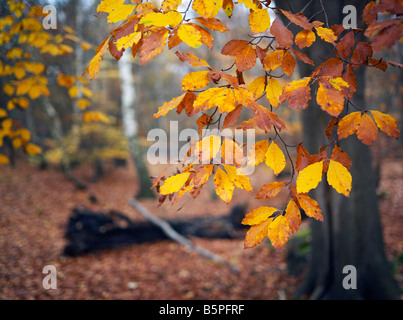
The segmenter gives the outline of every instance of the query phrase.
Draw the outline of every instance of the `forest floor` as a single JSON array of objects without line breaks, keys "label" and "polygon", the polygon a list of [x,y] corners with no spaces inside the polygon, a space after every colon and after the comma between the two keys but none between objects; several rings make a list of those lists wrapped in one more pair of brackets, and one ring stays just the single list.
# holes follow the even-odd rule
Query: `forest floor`
[{"label": "forest floor", "polygon": [[[127,202],[137,192],[133,167],[107,168],[104,176],[97,183],[91,183],[92,169],[88,166],[82,166],[74,170],[77,176],[88,183],[88,189],[84,191],[76,190],[60,171],[53,168],[42,170],[19,160],[15,167],[3,166],[0,171],[0,299],[293,299],[293,294],[304,276],[290,276],[287,271],[286,248],[275,250],[266,242],[252,249],[243,250],[243,239],[192,239],[196,244],[204,247],[236,265],[240,274],[231,273],[228,268],[218,265],[194,252],[190,252],[180,245],[168,240],[125,247],[72,258],[61,255],[66,242],[64,235],[69,217],[74,207],[87,208],[98,211],[118,210],[134,220],[144,220]],[[378,190],[386,251],[388,258],[395,263],[395,276],[403,288],[403,201],[403,148],[398,148],[392,156],[382,159],[381,182]],[[260,205],[283,206],[284,197],[280,196],[276,201],[253,200],[252,194],[237,189],[230,207],[218,199],[213,201],[210,190],[204,189],[197,200],[182,200],[173,206],[166,202],[158,208],[156,200],[141,200],[142,204],[151,212],[162,218],[173,218],[228,214],[234,205],[247,202],[249,210]],[[57,290],[45,290],[42,286],[42,270],[45,265],[54,265],[57,269]],[[268,168],[260,165],[252,178],[252,185],[256,191],[265,183],[273,178]],[[155,176],[161,172],[162,167],[155,166],[150,169]],[[90,202],[90,194],[98,199],[97,203]],[[301,228],[306,230],[308,221],[304,221]]]}]

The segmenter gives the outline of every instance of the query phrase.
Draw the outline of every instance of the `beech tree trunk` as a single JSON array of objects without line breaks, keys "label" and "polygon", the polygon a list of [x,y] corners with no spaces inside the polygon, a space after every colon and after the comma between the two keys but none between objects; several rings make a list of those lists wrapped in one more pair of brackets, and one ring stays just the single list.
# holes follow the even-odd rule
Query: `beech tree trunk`
[{"label": "beech tree trunk", "polygon": [[[317,189],[310,194],[318,201],[324,215],[324,222],[311,221],[311,232],[312,238],[307,272],[303,283],[296,293],[297,297],[307,297],[311,299],[398,299],[400,291],[385,253],[376,194],[375,177],[372,165],[370,149],[353,136],[342,141],[341,146],[348,154],[353,163],[350,171],[353,178],[353,185],[349,199],[337,193],[327,185],[326,181],[321,183]],[[320,108],[313,98],[307,109],[302,112],[304,145],[310,153],[318,153],[320,146],[326,144],[328,140],[325,136],[324,129],[330,118]],[[343,18],[342,10],[345,5],[351,4],[355,6],[359,15],[365,5],[365,1],[323,1],[329,21],[329,25],[342,24]],[[356,72],[357,90],[353,99],[354,104],[365,109],[365,69],[361,68]],[[329,53],[331,48],[322,43],[315,43],[309,48],[304,50],[318,66]],[[343,273],[343,269],[347,264],[355,267],[357,274],[357,289],[344,289],[342,280],[348,275]],[[275,3],[286,10],[290,10],[289,3],[295,12],[299,12],[308,2],[299,0],[291,1],[279,1]],[[308,18],[321,11],[321,5],[319,0],[312,2],[306,9],[304,13]],[[298,64],[301,77],[308,76],[313,70],[311,66],[303,63]],[[323,21],[324,14],[315,16]]]},{"label": "beech tree trunk", "polygon": [[129,54],[124,54],[118,62],[119,70],[119,74],[121,82],[121,89],[122,93],[121,104],[124,133],[129,143],[129,152],[136,169],[139,187],[137,198],[153,198],[154,194],[150,188],[152,186],[148,169],[144,157],[144,153],[138,139],[138,124],[134,107],[136,94],[132,73],[132,65]]}]

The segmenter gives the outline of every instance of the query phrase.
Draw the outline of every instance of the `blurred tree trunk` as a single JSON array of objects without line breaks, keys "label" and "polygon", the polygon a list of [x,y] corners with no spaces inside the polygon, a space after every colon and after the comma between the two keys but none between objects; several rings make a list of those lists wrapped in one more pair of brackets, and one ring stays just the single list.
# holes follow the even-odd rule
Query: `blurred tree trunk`
[{"label": "blurred tree trunk", "polygon": [[61,158],[61,166],[63,171],[68,179],[79,189],[86,189],[86,185],[82,182],[76,177],[75,177],[71,171],[70,163],[64,146],[62,141],[64,136],[63,134],[62,125],[60,118],[56,110],[48,98],[44,96],[43,100],[43,104],[45,112],[49,119],[50,132],[52,137],[56,142],[62,153]]},{"label": "blurred tree trunk", "polygon": [[125,53],[118,62],[119,70],[119,74],[121,82],[121,94],[122,122],[123,120],[124,133],[129,143],[129,151],[136,169],[139,187],[139,191],[136,198],[153,198],[154,194],[150,188],[152,186],[148,169],[144,157],[144,153],[138,139],[138,124],[134,106],[136,93],[132,73],[132,65],[129,54]]},{"label": "blurred tree trunk", "polygon": [[[353,163],[351,170],[353,181],[352,190],[349,199],[336,193],[324,182],[311,194],[319,203],[324,215],[324,222],[311,221],[311,228],[312,239],[308,269],[303,283],[295,295],[299,297],[308,297],[312,299],[399,299],[399,288],[393,276],[392,268],[385,255],[381,224],[378,209],[374,174],[370,149],[354,137],[344,140],[341,146],[349,155]],[[328,143],[324,133],[324,129],[330,119],[312,99],[307,109],[302,112],[304,146],[312,153],[318,153],[320,146]],[[325,6],[330,25],[342,23],[343,17],[342,8],[348,4],[356,5],[357,13],[361,12],[366,3],[362,1],[325,1]],[[329,53],[331,48],[322,43],[316,43],[304,51],[318,66]],[[353,99],[354,103],[362,108],[366,107],[364,94],[365,90],[365,69],[361,68],[356,74],[358,88]],[[343,288],[343,280],[346,275],[342,271],[345,265],[353,265],[357,272],[357,289],[347,290]],[[277,0],[276,5],[286,10],[290,10],[289,3],[295,12],[300,11],[308,2],[300,0],[288,1]],[[320,1],[313,1],[311,5],[307,7],[304,13],[308,18],[321,11]],[[298,64],[301,77],[308,76],[313,70],[311,66],[303,63]],[[315,17],[322,19],[324,14]]]}]

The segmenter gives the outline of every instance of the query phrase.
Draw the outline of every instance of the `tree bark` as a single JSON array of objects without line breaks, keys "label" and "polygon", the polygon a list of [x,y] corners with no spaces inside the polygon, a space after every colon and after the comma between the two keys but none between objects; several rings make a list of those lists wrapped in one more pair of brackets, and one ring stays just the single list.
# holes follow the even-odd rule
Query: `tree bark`
[{"label": "tree bark", "polygon": [[[399,288],[394,278],[393,273],[385,254],[380,220],[376,194],[375,177],[372,165],[370,149],[355,138],[351,137],[342,142],[341,146],[348,154],[353,163],[350,171],[353,178],[353,184],[350,197],[346,198],[342,195],[336,193],[323,181],[311,195],[319,202],[324,218],[324,222],[312,221],[311,226],[312,240],[307,272],[303,283],[296,293],[296,297],[308,297],[312,299],[399,299]],[[318,153],[320,146],[328,143],[323,131],[329,119],[312,98],[307,109],[302,112],[304,146],[312,153]],[[330,26],[334,24],[341,24],[343,17],[342,11],[344,6],[348,4],[355,5],[359,15],[365,5],[363,1],[328,1],[324,3]],[[354,104],[365,109],[365,69],[361,68],[356,72],[357,90],[353,99]],[[316,43],[305,51],[318,66],[329,53],[329,48],[322,43]],[[355,267],[357,271],[357,290],[343,288],[343,280],[345,276],[343,269],[347,264]],[[304,13],[308,18],[321,11],[321,1],[313,1],[311,5],[307,7]],[[313,71],[311,67],[302,63],[298,64],[301,77],[308,76]],[[293,9],[296,13],[303,8],[307,1],[289,1]],[[291,10],[287,1],[276,1],[276,4],[286,10]],[[324,17],[317,15],[317,19]]]},{"label": "tree bark", "polygon": [[119,74],[121,81],[121,85],[122,97],[121,102],[123,126],[124,128],[124,133],[129,143],[129,152],[136,169],[139,186],[139,191],[136,198],[155,198],[154,194],[151,190],[151,186],[152,186],[148,169],[144,157],[144,153],[138,139],[138,124],[134,106],[136,94],[132,73],[132,64],[130,60],[130,56],[124,53],[118,63],[119,69]]}]

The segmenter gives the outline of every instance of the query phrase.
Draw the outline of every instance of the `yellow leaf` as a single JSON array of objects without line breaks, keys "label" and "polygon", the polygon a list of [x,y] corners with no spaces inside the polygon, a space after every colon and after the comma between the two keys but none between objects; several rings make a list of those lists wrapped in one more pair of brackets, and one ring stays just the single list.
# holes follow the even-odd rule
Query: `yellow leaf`
[{"label": "yellow leaf", "polygon": [[110,38],[106,38],[98,47],[95,55],[90,62],[89,66],[85,71],[84,73],[89,72],[90,78],[94,80],[95,74],[99,72],[100,68],[100,64],[106,51],[108,48]]},{"label": "yellow leaf", "polygon": [[64,87],[69,88],[74,84],[75,80],[74,76],[66,75],[68,74],[59,73],[58,77],[57,78],[57,82],[60,86]]},{"label": "yellow leaf", "polygon": [[323,218],[321,209],[319,208],[319,204],[308,196],[303,194],[298,194],[297,193],[296,198],[298,201],[299,205],[304,211],[306,215],[320,221],[323,221]]},{"label": "yellow leaf", "polygon": [[249,15],[249,24],[253,34],[255,34],[263,32],[270,28],[270,19],[268,11],[265,9],[258,9],[254,11],[252,11]]},{"label": "yellow leaf", "polygon": [[264,79],[266,78],[264,75],[253,80],[249,85],[247,89],[251,92],[253,93],[255,98],[258,98],[264,93],[265,89],[266,80]]},{"label": "yellow leaf", "polygon": [[293,200],[290,200],[287,206],[286,211],[285,217],[287,218],[291,232],[295,234],[298,230],[301,223],[301,216],[299,208]]},{"label": "yellow leaf", "polygon": [[283,153],[276,143],[273,141],[268,148],[268,149],[265,155],[265,162],[268,167],[272,168],[275,175],[277,175],[285,168],[286,162],[285,157]]},{"label": "yellow leaf", "polygon": [[16,132],[20,135],[21,139],[25,142],[28,142],[31,138],[31,134],[29,130],[24,128],[20,129]]},{"label": "yellow leaf", "polygon": [[9,162],[9,160],[5,155],[1,154],[0,155],[0,164],[8,164]]},{"label": "yellow leaf", "polygon": [[298,32],[295,37],[295,44],[300,48],[309,47],[315,42],[316,38],[315,33],[311,30],[303,30],[299,32]]},{"label": "yellow leaf", "polygon": [[216,192],[216,193],[220,198],[221,199],[228,204],[231,200],[233,195],[234,187],[234,183],[230,178],[228,174],[224,172],[221,168],[218,168],[213,180],[214,188]]},{"label": "yellow leaf", "polygon": [[312,189],[316,188],[321,180],[322,180],[323,162],[324,161],[320,161],[307,166],[307,167],[300,171],[297,178],[296,183],[297,192],[300,193],[307,193]]},{"label": "yellow leaf", "polygon": [[91,104],[92,103],[88,100],[84,98],[82,98],[77,100],[77,104],[81,110],[83,110],[90,106]]},{"label": "yellow leaf", "polygon": [[28,99],[24,97],[20,97],[19,99],[18,97],[18,102],[19,106],[23,109],[25,109],[29,107],[29,101]]},{"label": "yellow leaf", "polygon": [[14,86],[11,86],[13,85],[7,83],[7,84],[4,85],[3,90],[6,94],[10,96],[14,94],[15,88],[14,90]]},{"label": "yellow leaf", "polygon": [[337,192],[342,194],[348,197],[351,189],[352,181],[352,177],[347,168],[340,163],[332,160],[330,160],[329,167],[327,173],[327,181]]},{"label": "yellow leaf", "polygon": [[250,213],[246,214],[245,218],[242,220],[242,224],[247,225],[254,225],[259,224],[267,219],[276,212],[280,210],[277,209],[272,207],[261,206],[256,209],[252,210]]},{"label": "yellow leaf", "polygon": [[202,163],[208,164],[212,158],[213,159],[218,154],[221,146],[221,137],[216,135],[213,135],[205,137],[197,142],[194,152],[196,156],[196,160],[200,161]]},{"label": "yellow leaf", "polygon": [[15,67],[14,68],[14,74],[16,78],[17,80],[18,78],[18,80],[23,78],[26,74],[25,69],[21,66],[17,66]]},{"label": "yellow leaf", "polygon": [[274,248],[278,249],[280,248],[288,241],[290,233],[290,229],[288,221],[286,217],[282,215],[279,215],[271,222],[268,228],[268,236]]},{"label": "yellow leaf", "polygon": [[236,102],[234,93],[231,88],[218,87],[214,87],[216,88],[211,88],[204,91],[200,93],[194,103],[194,109],[200,108],[204,111],[214,107],[218,107],[218,110],[223,113],[224,112],[230,112],[236,108]]},{"label": "yellow leaf", "polygon": [[42,151],[40,147],[35,144],[31,143],[27,143],[25,146],[25,150],[29,155],[34,156],[38,154],[42,153]]},{"label": "yellow leaf", "polygon": [[117,50],[121,51],[119,50],[125,49],[129,47],[132,47],[133,45],[138,43],[141,38],[142,34],[141,32],[134,32],[126,36],[122,37],[117,40],[116,43]]},{"label": "yellow leaf", "polygon": [[45,68],[45,67],[42,63],[34,62],[24,62],[24,66],[26,70],[27,71],[34,74],[39,74],[43,72]]},{"label": "yellow leaf", "polygon": [[315,29],[319,37],[323,40],[330,43],[334,44],[337,39],[337,37],[334,33],[333,30],[322,27],[315,27]]},{"label": "yellow leaf", "polygon": [[269,78],[266,88],[266,95],[270,103],[273,107],[278,108],[280,102],[279,101],[282,94],[282,89],[281,85],[277,80],[273,78]]},{"label": "yellow leaf", "polygon": [[0,118],[8,117],[7,116],[7,111],[3,109],[0,108]]},{"label": "yellow leaf", "polygon": [[83,87],[82,85],[81,90],[84,96],[89,97],[87,98],[91,98],[93,94],[91,90],[88,88],[84,86]]},{"label": "yellow leaf", "polygon": [[165,195],[166,195],[177,192],[181,189],[184,184],[188,179],[190,175],[190,172],[186,172],[184,173],[178,174],[170,177],[166,179],[164,183],[160,188],[160,194]]},{"label": "yellow leaf", "polygon": [[247,159],[247,165],[250,166],[255,166],[261,163],[265,160],[265,156],[268,148],[268,140],[264,140],[258,142],[248,150]]},{"label": "yellow leaf", "polygon": [[258,9],[257,5],[256,4],[253,0],[238,0],[238,3],[242,3],[244,4],[246,8],[253,10],[253,11]]},{"label": "yellow leaf", "polygon": [[244,160],[243,151],[242,147],[240,146],[235,142],[231,139],[227,138],[225,138],[221,147],[221,156],[224,161],[223,162],[223,163],[228,164],[233,164],[238,167],[242,164]]},{"label": "yellow leaf", "polygon": [[181,96],[173,98],[171,101],[167,102],[164,103],[163,106],[159,107],[158,112],[153,115],[153,118],[158,118],[161,116],[165,116],[169,111],[174,109],[175,108],[181,103],[184,98],[186,94],[187,93],[185,93],[181,95]]},{"label": "yellow leaf", "polygon": [[182,24],[178,29],[178,34],[179,38],[190,46],[194,48],[197,48],[201,46],[202,42],[202,36],[200,32],[195,26],[188,24]]},{"label": "yellow leaf", "polygon": [[268,229],[273,219],[272,220],[271,218],[266,220],[259,224],[251,226],[251,227],[246,234],[244,244],[244,248],[251,248],[262,242],[268,235]]},{"label": "yellow leaf", "polygon": [[22,142],[21,138],[15,138],[12,140],[12,144],[14,149],[18,149],[22,144]]},{"label": "yellow leaf", "polygon": [[194,91],[202,88],[208,85],[209,81],[207,74],[210,72],[208,71],[195,71],[197,72],[192,72],[185,75],[182,82],[182,86],[181,90],[184,91]]},{"label": "yellow leaf", "polygon": [[192,7],[194,11],[204,18],[212,18],[217,15],[219,10],[222,8],[223,4],[223,0],[195,0]]},{"label": "yellow leaf", "polygon": [[173,28],[177,26],[182,20],[182,16],[179,12],[175,11],[171,11],[173,12],[164,13],[156,12],[151,12],[142,17],[139,23],[144,25],[147,26],[163,27],[168,25],[172,27]]},{"label": "yellow leaf", "polygon": [[256,199],[269,199],[273,198],[279,194],[285,183],[283,182],[279,182],[275,181],[275,182],[268,183],[263,185],[257,194],[255,198]]}]

